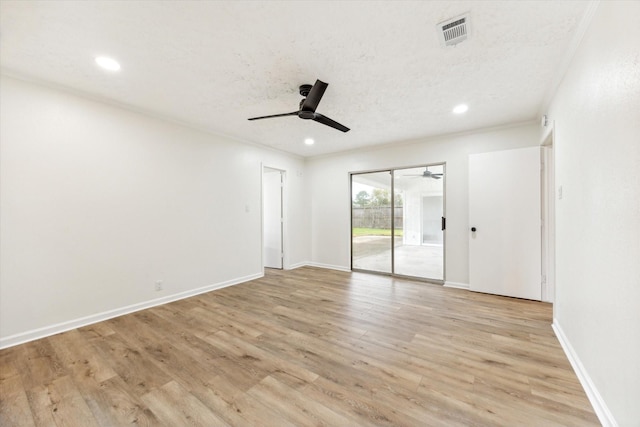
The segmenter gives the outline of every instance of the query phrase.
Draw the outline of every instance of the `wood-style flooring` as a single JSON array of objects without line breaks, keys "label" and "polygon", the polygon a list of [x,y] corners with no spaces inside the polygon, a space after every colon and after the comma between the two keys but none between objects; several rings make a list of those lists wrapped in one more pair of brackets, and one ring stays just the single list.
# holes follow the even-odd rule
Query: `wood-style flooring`
[{"label": "wood-style flooring", "polygon": [[581,426],[600,425],[550,326],[552,313],[549,304],[476,293],[390,277],[307,268],[290,271],[268,270],[264,278],[127,315],[0,351],[0,426],[122,426],[126,425],[211,426]]}]

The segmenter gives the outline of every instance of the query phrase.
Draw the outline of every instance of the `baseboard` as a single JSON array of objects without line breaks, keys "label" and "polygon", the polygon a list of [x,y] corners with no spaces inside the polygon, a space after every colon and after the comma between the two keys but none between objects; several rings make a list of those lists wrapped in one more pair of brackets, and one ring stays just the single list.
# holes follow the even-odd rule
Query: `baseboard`
[{"label": "baseboard", "polygon": [[589,400],[592,405],[597,416],[604,427],[618,427],[618,425],[592,380],[586,370],[555,317],[553,320],[552,327],[561,345]]},{"label": "baseboard", "polygon": [[292,264],[287,267],[286,270],[291,270],[303,267],[309,265],[309,263],[307,262],[300,262],[298,263]]},{"label": "baseboard", "polygon": [[308,266],[322,268],[341,271],[346,272],[351,272],[351,269],[347,268],[348,267],[333,265],[314,262],[307,262],[306,265]]},{"label": "baseboard", "polygon": [[202,287],[147,301],[130,305],[88,316],[40,328],[6,337],[0,338],[0,349],[6,348],[43,338],[120,316],[193,296],[242,283],[263,277],[264,273],[258,273]]},{"label": "baseboard", "polygon": [[469,284],[457,282],[447,281],[445,281],[444,286],[445,287],[461,289],[469,290]]}]

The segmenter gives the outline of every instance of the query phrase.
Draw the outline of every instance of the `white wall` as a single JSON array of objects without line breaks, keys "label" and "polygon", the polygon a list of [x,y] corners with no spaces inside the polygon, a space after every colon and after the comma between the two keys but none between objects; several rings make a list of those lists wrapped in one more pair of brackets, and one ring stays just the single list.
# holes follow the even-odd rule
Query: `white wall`
[{"label": "white wall", "polygon": [[350,269],[350,219],[349,172],[395,167],[416,166],[427,163],[446,162],[446,185],[445,204],[447,221],[446,244],[446,281],[468,286],[468,154],[531,146],[539,144],[539,133],[537,124],[528,124],[466,134],[453,135],[405,144],[397,144],[376,149],[362,150],[307,160],[307,169],[311,207],[312,234],[311,257],[313,263],[340,269]]},{"label": "white wall", "polygon": [[[289,265],[308,261],[309,237],[303,159],[229,140],[54,89],[3,77],[0,83],[2,92],[0,110],[0,346],[5,346],[131,309],[206,287],[238,282],[262,274],[261,211],[261,163],[288,171],[287,192],[288,239],[285,243]],[[154,291],[155,280],[163,280],[164,291]]]},{"label": "white wall", "polygon": [[[556,187],[563,186],[563,198],[556,201],[556,303],[554,307],[555,325],[564,336],[584,379],[590,380],[601,400],[620,426],[639,426],[640,418],[640,29],[640,2],[608,2],[601,2],[550,108],[550,117],[555,123],[556,171]],[[605,425],[615,423],[605,417]]]}]

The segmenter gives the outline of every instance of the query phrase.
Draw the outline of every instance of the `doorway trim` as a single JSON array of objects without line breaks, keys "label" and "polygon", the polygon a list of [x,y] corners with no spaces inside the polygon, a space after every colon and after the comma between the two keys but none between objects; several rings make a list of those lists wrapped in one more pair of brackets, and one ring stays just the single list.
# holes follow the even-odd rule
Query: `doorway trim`
[{"label": "doorway trim", "polygon": [[553,303],[555,302],[555,206],[556,202],[555,181],[555,129],[554,122],[551,122],[549,126],[545,131],[542,137],[540,144],[542,148],[541,197],[541,222],[542,226],[541,230],[542,242],[541,266],[542,282],[542,301]]}]

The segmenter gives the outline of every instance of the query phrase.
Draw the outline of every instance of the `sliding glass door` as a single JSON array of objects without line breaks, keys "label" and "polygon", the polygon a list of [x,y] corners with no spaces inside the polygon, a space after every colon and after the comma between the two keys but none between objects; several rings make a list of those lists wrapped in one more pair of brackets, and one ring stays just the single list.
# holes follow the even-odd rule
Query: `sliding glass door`
[{"label": "sliding glass door", "polygon": [[352,210],[352,269],[394,274],[440,281],[444,280],[444,231],[445,227],[444,194],[445,168],[443,164],[394,169],[365,173],[352,173],[351,178]]},{"label": "sliding glass door", "polygon": [[439,280],[444,280],[444,165],[401,169],[394,170],[394,201],[402,200],[402,230],[401,237],[395,241],[394,270],[395,274]]},{"label": "sliding glass door", "polygon": [[387,171],[352,175],[351,185],[352,197],[352,268],[380,272],[391,273],[392,257],[392,244],[391,231],[392,227],[391,200],[391,173]]}]

